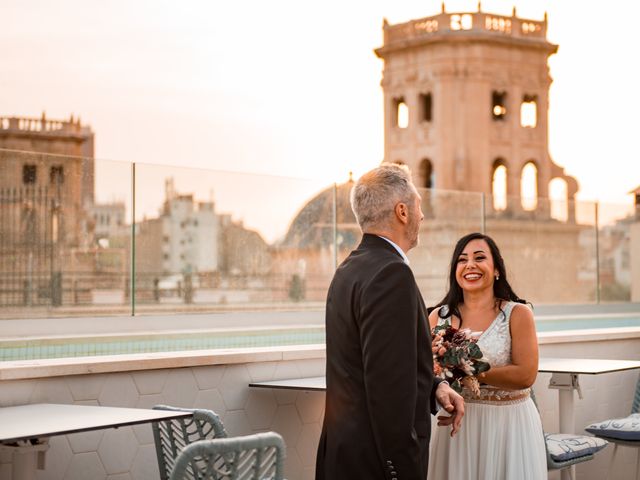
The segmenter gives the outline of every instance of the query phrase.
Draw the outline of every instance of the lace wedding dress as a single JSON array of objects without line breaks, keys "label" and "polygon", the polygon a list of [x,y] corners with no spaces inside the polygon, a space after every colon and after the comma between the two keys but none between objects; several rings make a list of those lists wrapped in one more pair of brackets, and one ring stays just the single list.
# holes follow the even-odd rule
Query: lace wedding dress
[{"label": "lace wedding dress", "polygon": [[[464,479],[469,480],[538,480],[547,479],[545,446],[540,416],[529,394],[529,389],[519,390],[507,390],[482,385],[480,398],[474,398],[469,391],[462,391],[465,398],[465,414],[460,431],[451,439],[449,427],[433,427],[431,439],[428,480]],[[518,303],[509,302],[479,338],[478,343],[485,357],[493,367],[511,364],[511,340],[509,324],[512,310]],[[440,324],[450,319],[438,319]]]}]

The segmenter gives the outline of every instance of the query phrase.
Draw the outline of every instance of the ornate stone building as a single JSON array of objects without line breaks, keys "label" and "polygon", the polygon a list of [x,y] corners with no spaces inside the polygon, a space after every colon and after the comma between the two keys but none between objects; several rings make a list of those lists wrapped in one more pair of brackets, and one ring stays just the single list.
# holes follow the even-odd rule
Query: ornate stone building
[{"label": "ornate stone building", "polygon": [[83,126],[77,118],[64,121],[47,119],[44,113],[41,118],[0,117],[0,305],[61,305],[64,290],[62,272],[74,263],[74,252],[87,247],[91,241],[92,226],[85,210],[94,203],[94,135],[89,126]]},{"label": "ornate stone building", "polygon": [[[62,167],[61,173],[65,182],[65,188],[78,189],[81,205],[90,205],[94,200],[94,133],[88,125],[82,125],[80,119],[71,116],[69,120],[51,120],[43,113],[40,118],[20,117],[0,117],[0,149],[28,152],[37,152],[61,156],[57,158],[47,155],[42,158],[39,178],[36,172],[36,183],[40,186],[45,186],[52,167]],[[15,187],[25,183],[20,168],[14,169],[8,167],[5,163],[8,155],[1,166],[3,174],[0,180],[0,187],[11,186]],[[64,165],[68,167],[65,173]]]}]

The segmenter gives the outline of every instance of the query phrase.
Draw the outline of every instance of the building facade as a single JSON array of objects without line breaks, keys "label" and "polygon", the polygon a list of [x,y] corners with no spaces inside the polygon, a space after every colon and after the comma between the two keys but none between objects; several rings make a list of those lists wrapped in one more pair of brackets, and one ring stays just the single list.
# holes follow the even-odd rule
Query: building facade
[{"label": "building facade", "polygon": [[165,275],[202,272],[212,272],[218,270],[218,251],[219,223],[213,202],[196,202],[191,194],[178,194],[174,188],[173,180],[169,178],[165,183],[165,201],[157,218],[145,219],[137,225],[136,239],[137,247],[137,271],[159,275]]},{"label": "building facade", "polygon": [[47,119],[44,113],[41,118],[0,117],[0,230],[0,305],[12,306],[59,305],[63,302],[65,278],[63,272],[70,269],[76,251],[91,247],[93,225],[85,209],[94,203],[94,135],[90,128],[74,118],[65,121]]}]

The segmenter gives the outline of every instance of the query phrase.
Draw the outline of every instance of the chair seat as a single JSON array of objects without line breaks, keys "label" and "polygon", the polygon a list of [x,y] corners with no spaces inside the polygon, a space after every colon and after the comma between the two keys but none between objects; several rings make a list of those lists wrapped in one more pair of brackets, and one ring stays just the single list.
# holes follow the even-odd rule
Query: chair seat
[{"label": "chair seat", "polygon": [[572,462],[577,463],[591,459],[586,457],[591,456],[608,445],[607,440],[600,438],[591,436],[560,433],[551,434],[545,433],[545,440],[547,448],[548,456],[554,463]]},{"label": "chair seat", "polygon": [[640,441],[640,413],[634,413],[626,417],[620,418],[610,419],[588,425],[585,429],[588,432],[602,438],[611,438],[626,441],[636,442]]},{"label": "chair seat", "polygon": [[[581,435],[556,433],[554,434],[544,433],[545,446],[547,461],[547,470],[560,470],[582,462],[588,461],[593,459],[596,452],[603,448],[608,444],[606,440]],[[531,397],[537,409],[538,408],[533,388],[531,391]],[[570,472],[572,479],[574,475]]]}]

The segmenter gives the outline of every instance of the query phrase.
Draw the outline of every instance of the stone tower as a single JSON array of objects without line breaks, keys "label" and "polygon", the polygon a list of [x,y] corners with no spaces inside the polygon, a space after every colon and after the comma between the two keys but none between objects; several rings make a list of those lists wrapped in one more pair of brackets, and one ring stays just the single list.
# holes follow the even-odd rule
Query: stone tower
[{"label": "stone tower", "polygon": [[407,164],[413,172],[416,185],[426,188],[494,193],[494,179],[498,168],[505,177],[507,201],[502,208],[513,214],[521,210],[521,181],[525,166],[534,171],[534,210],[547,209],[548,203],[537,203],[537,197],[547,198],[549,181],[559,178],[565,181],[568,200],[572,200],[578,189],[577,182],[552,161],[548,152],[548,95],[551,82],[547,60],[559,48],[546,40],[547,20],[537,21],[518,18],[514,7],[513,16],[500,16],[479,11],[471,13],[447,13],[443,5],[441,14],[391,26],[385,19],[383,26],[384,45],[374,51],[384,62],[382,85],[384,94],[385,161]]}]

